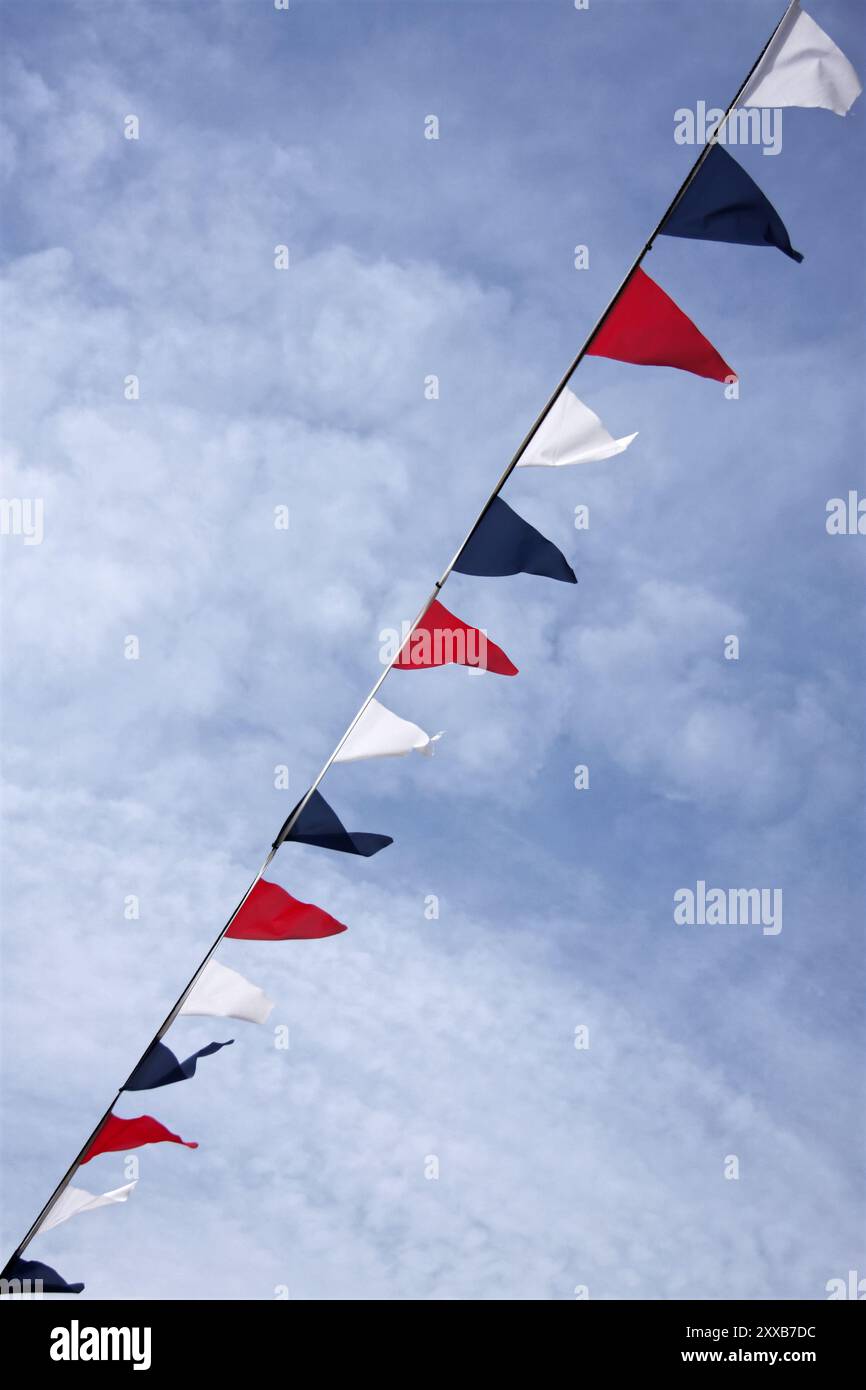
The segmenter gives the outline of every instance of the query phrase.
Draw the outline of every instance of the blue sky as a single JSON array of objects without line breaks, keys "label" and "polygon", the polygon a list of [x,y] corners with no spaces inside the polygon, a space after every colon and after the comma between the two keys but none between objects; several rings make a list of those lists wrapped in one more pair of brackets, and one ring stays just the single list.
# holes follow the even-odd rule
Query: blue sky
[{"label": "blue sky", "polygon": [[[689,374],[587,359],[571,384],[616,435],[641,432],[626,455],[572,470],[520,470],[504,496],[568,554],[580,585],[452,577],[443,602],[498,641],[521,669],[514,681],[452,669],[390,676],[383,703],[442,738],[435,756],[337,767],[322,789],[348,826],[394,834],[394,846],[370,861],[284,846],[269,876],[349,923],[347,934],[318,943],[226,943],[219,955],[277,1001],[268,1026],[183,1018],[166,1040],[183,1057],[212,1039],[236,1038],[188,1082],[119,1104],[119,1114],[152,1113],[201,1148],[146,1147],[131,1202],[68,1222],[30,1248],[96,1297],[356,1299],[570,1299],[579,1284],[594,1298],[823,1298],[826,1281],[866,1267],[863,1245],[862,538],[826,535],[825,503],[863,485],[863,99],[844,120],[824,111],[786,110],[781,154],[733,150],[778,209],[805,263],[762,249],[660,238],[645,264],[741,375],[740,399]],[[43,544],[4,535],[3,1134],[3,1242],[13,1249],[247,885],[279,827],[376,678],[380,631],[410,619],[695,157],[672,139],[677,107],[727,103],[780,15],[780,0],[593,0],[585,13],[560,3],[345,4],[230,0],[4,4],[3,496],[44,498]],[[696,883],[783,889],[784,930],[676,926],[672,894]],[[866,61],[857,5],[815,0],[807,7],[863,74]],[[79,1184],[100,1192],[125,1181],[121,1154],[86,1166]],[[573,790],[575,764],[590,766],[590,790]],[[290,1027],[290,1051],[275,1049],[272,1024]],[[140,140],[122,139],[126,114],[140,117]],[[124,400],[126,374],[140,376],[141,400]],[[721,656],[728,633],[740,636],[739,662]],[[273,788],[275,765],[289,765],[289,792]],[[290,246],[290,270],[272,268],[278,243]],[[126,895],[140,897],[140,921],[123,919]],[[590,530],[573,529],[576,505],[590,506]],[[575,244],[589,246],[589,270],[573,269]],[[287,534],[272,525],[278,503],[292,512]],[[124,660],[126,635],[140,637],[140,660]],[[426,115],[439,116],[440,140],[424,140]]]}]

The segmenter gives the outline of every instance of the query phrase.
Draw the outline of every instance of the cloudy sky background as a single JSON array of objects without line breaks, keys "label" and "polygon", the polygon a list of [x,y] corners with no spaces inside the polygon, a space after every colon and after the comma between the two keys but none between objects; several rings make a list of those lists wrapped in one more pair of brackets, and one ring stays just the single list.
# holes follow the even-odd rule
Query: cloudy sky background
[{"label": "cloudy sky background", "polygon": [[[284,846],[269,877],[349,923],[349,933],[321,943],[226,943],[219,954],[277,1000],[268,1026],[184,1018],[166,1039],[179,1055],[234,1036],[191,1082],[122,1100],[119,1114],[153,1114],[201,1148],[145,1147],[137,1192],[125,1207],[76,1218],[29,1248],[95,1297],[309,1299],[568,1299],[584,1284],[593,1298],[823,1298],[827,1280],[866,1266],[863,1242],[863,538],[826,535],[825,502],[863,485],[863,100],[844,121],[825,111],[786,111],[781,155],[734,151],[783,215],[803,266],[769,250],[661,238],[645,264],[742,376],[740,400],[689,374],[588,359],[572,383],[616,435],[641,431],[625,456],[569,471],[520,470],[504,495],[575,564],[578,588],[534,578],[450,580],[443,601],[500,643],[521,669],[513,681],[452,668],[389,677],[383,703],[443,738],[434,757],[339,766],[322,788],[348,827],[393,833],[396,844],[371,861]],[[3,2],[3,496],[44,497],[44,543],[4,536],[2,1244],[14,1248],[251,879],[274,835],[376,678],[380,630],[412,618],[516,445],[682,179],[696,152],[673,143],[675,108],[729,100],[779,16],[781,0],[592,0],[587,12],[559,3],[293,3],[286,14],[265,0]],[[783,931],[675,926],[672,894],[700,878],[716,886],[782,888]],[[857,4],[812,0],[810,11],[863,73],[866,58]],[[125,1181],[121,1154],[89,1163],[77,1181],[100,1193]],[[291,270],[273,269],[275,244],[290,246]],[[740,635],[740,662],[722,659],[728,633]],[[573,790],[575,764],[590,766],[590,790]],[[574,244],[589,245],[590,270],[573,269]],[[124,920],[125,895],[140,896],[141,921]],[[126,114],[140,117],[140,141],[122,138]],[[291,507],[288,534],[272,526],[277,504]],[[124,400],[126,374],[140,376],[141,400]],[[274,1049],[276,1024],[290,1026],[291,1050]],[[139,636],[141,660],[124,660],[126,635]],[[426,115],[439,116],[439,142],[423,139]],[[290,791],[273,789],[279,763],[290,766]],[[590,530],[572,526],[579,503],[590,505]],[[723,1178],[728,1154],[740,1157],[740,1181]],[[440,375],[440,400],[423,397],[429,373]]]}]

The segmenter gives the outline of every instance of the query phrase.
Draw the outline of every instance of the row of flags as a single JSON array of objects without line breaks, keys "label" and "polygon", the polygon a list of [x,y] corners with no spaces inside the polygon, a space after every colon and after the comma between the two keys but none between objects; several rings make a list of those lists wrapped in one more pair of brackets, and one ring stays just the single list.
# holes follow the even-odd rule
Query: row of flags
[{"label": "row of flags", "polygon": [[[737,375],[674,300],[638,266],[590,341],[587,353],[631,363],[668,366],[727,383]],[[799,263],[782,219],[754,181],[722,146],[715,142],[660,229],[662,235],[775,247]],[[794,2],[740,99],[744,105],[821,106],[844,116],[861,90],[854,68],[818,25]],[[453,567],[459,572],[480,578],[526,573],[574,584],[577,578],[562,552],[496,495],[483,513]],[[518,467],[558,467],[613,458],[631,446],[637,433],[614,438],[590,408],[565,386],[522,455]],[[482,631],[462,621],[434,598],[392,664],[395,670],[424,669],[452,662],[507,676],[519,674],[511,658]],[[279,885],[259,878],[224,935],[233,939],[265,941],[322,939],[347,929],[321,908],[294,898]],[[202,1016],[264,1024],[274,1006],[263,990],[211,957],[200,971],[179,1012],[181,1016]],[[438,738],[370,698],[333,760],[337,763],[432,752]],[[370,858],[392,843],[390,835],[347,829],[317,788],[305,800],[286,840]],[[210,1043],[182,1061],[161,1040],[154,1043],[121,1089],[128,1092],[148,1091],[194,1078],[199,1062],[234,1043],[232,1039]],[[126,1119],[111,1112],[83,1155],[82,1166],[98,1155],[160,1142],[198,1148],[148,1114]],[[67,1185],[38,1228],[40,1234],[79,1214],[127,1201],[135,1182],[99,1195]],[[15,1256],[3,1272],[6,1279],[41,1280],[44,1292],[78,1293],[84,1285],[67,1283],[50,1267]]]}]

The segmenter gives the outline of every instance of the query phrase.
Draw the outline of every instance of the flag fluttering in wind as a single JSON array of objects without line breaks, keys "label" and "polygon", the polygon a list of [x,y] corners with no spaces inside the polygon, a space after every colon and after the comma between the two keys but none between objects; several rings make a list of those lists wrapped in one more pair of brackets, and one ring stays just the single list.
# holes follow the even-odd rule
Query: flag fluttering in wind
[{"label": "flag fluttering in wind", "polygon": [[137,1179],[125,1185],[100,1195],[91,1194],[85,1190],[71,1186],[66,1187],[38,1229],[41,1233],[58,1226],[75,1215],[103,1207],[127,1201],[137,1184]]},{"label": "flag fluttering in wind", "polygon": [[803,260],[802,254],[793,249],[785,226],[775,209],[752,178],[720,144],[714,144],[698,173],[661,229],[663,235],[762,246],[775,246],[798,263]]},{"label": "flag fluttering in wind", "polygon": [[442,734],[429,735],[417,725],[396,715],[374,698],[369,703],[334,759],[335,763],[344,763],[379,757],[402,756],[414,751],[430,756],[434,751],[433,746]]},{"label": "flag fluttering in wind", "polygon": [[198,1147],[198,1142],[184,1140],[149,1115],[126,1119],[110,1113],[81,1162],[84,1163],[105,1152],[121,1152],[153,1143],[170,1142],[194,1149]]},{"label": "flag fluttering in wind", "polygon": [[637,436],[637,432],[615,440],[606,429],[598,416],[568,388],[564,387],[542,424],[522,454],[517,467],[542,466],[557,467],[609,459],[623,452]]},{"label": "flag fluttering in wind", "polygon": [[740,100],[742,106],[825,108],[841,116],[845,116],[863,89],[852,64],[832,40],[808,14],[795,4],[774,37]]},{"label": "flag fluttering in wind", "polygon": [[264,991],[247,980],[238,972],[211,959],[207,963],[180,1010],[180,1014],[194,1016],[229,1017],[258,1024],[264,1023],[274,1007],[274,1002],[268,998]]},{"label": "flag fluttering in wind", "polygon": [[53,1269],[42,1262],[27,1260],[15,1255],[2,1272],[2,1278],[9,1280],[20,1280],[26,1291],[33,1291],[35,1282],[40,1280],[43,1293],[72,1294],[80,1294],[86,1286],[81,1282],[69,1284]]},{"label": "flag fluttering in wind", "polygon": [[500,497],[495,497],[473,531],[454,567],[457,572],[473,576],[496,577],[525,573],[573,583],[577,582],[573,571],[560,550],[507,505]]},{"label": "flag fluttering in wind", "polygon": [[642,269],[638,268],[587,348],[589,354],[641,365],[669,366],[722,382],[736,378],[736,373],[727,365],[713,346],[668,295]]},{"label": "flag fluttering in wind", "polygon": [[346,830],[334,811],[317,790],[311,796],[286,839],[364,857],[371,857],[394,842],[392,837],[372,832],[350,832]]},{"label": "flag fluttering in wind", "polygon": [[140,1062],[122,1089],[130,1091],[153,1089],[165,1085],[189,1079],[195,1074],[198,1058],[209,1055],[234,1042],[229,1040],[224,1043],[214,1042],[202,1048],[181,1063],[170,1049],[161,1042],[156,1042]]},{"label": "flag fluttering in wind", "polygon": [[297,900],[276,884],[260,879],[257,883],[226,933],[227,938],[258,940],[320,939],[346,931],[347,927],[319,907]]},{"label": "flag fluttering in wind", "polygon": [[393,664],[395,670],[425,669],[452,663],[478,668],[503,675],[514,676],[519,670],[504,652],[481,631],[467,624],[448,611],[438,600],[434,600],[416,625],[407,643]]}]

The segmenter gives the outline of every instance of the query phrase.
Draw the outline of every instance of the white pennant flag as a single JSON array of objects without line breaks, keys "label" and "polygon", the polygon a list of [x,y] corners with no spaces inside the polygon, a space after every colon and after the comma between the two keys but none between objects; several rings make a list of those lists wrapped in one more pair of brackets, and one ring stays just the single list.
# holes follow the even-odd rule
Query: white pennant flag
[{"label": "white pennant flag", "polygon": [[440,732],[431,737],[417,725],[398,716],[379,703],[376,699],[372,699],[335,758],[334,762],[348,762],[375,757],[402,756],[415,750],[429,756],[433,753],[433,745],[441,736]]},{"label": "white pennant flag", "polygon": [[267,997],[263,990],[247,981],[241,974],[210,959],[180,1010],[181,1015],[221,1017],[230,1017],[255,1023],[264,1023],[274,1007],[274,1002]]},{"label": "white pennant flag", "polygon": [[740,101],[742,106],[782,107],[793,106],[826,108],[841,116],[845,115],[862,90],[857,74],[848,59],[813,19],[796,2],[776,34]]},{"label": "white pennant flag", "polygon": [[126,1185],[101,1195],[94,1195],[85,1190],[70,1186],[65,1189],[39,1227],[37,1233],[51,1229],[80,1213],[116,1203],[125,1202],[136,1185],[137,1179]]},{"label": "white pennant flag", "polygon": [[612,437],[595,414],[567,386],[561,393],[548,415],[520,458],[518,466],[560,466],[604,460],[616,456],[625,450],[637,436],[637,432],[617,440]]}]

